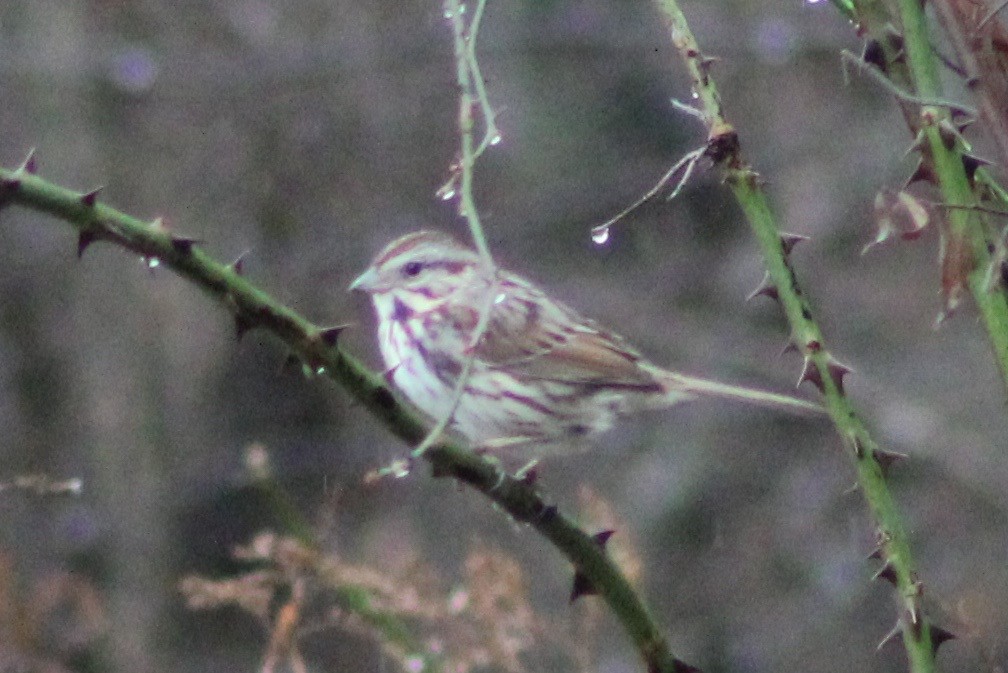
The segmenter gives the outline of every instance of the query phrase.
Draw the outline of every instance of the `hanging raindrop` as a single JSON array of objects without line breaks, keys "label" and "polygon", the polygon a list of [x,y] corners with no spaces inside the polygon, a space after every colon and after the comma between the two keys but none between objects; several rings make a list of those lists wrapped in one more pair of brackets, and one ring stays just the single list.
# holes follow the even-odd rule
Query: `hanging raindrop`
[{"label": "hanging raindrop", "polygon": [[600,227],[597,227],[592,230],[591,237],[594,244],[601,246],[606,244],[610,238],[610,230],[609,226],[604,226]]}]

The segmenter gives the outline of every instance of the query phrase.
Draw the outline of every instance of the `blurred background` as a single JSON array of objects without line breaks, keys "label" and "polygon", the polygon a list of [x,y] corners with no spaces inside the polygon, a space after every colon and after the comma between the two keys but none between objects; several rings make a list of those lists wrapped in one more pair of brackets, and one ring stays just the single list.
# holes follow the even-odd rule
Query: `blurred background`
[{"label": "blurred background", "polygon": [[[143,672],[258,671],[266,656],[270,627],[241,609],[190,611],[178,583],[190,574],[227,578],[248,568],[230,558],[233,548],[278,525],[275,514],[251,486],[245,459],[250,446],[265,447],[274,474],[334,558],[398,579],[423,575],[432,601],[457,599],[489,558],[508,567],[510,599],[528,609],[512,661],[491,657],[473,670],[637,671],[642,667],[624,633],[593,597],[568,604],[572,570],[554,549],[471,492],[418,470],[407,477],[363,485],[365,473],[403,455],[407,449],[332,384],[283,367],[285,352],[275,339],[253,331],[237,342],[229,314],[179,278],[109,246],[93,245],[78,263],[69,225],[19,209],[5,209],[0,224],[0,482],[34,474],[82,480],[80,496],[0,491],[0,670]],[[435,198],[458,147],[450,31],[438,2],[216,0],[8,0],[0,4],[0,162],[12,168],[35,146],[41,175],[82,192],[103,184],[102,200],[139,217],[160,217],[225,261],[247,250],[246,276],[320,324],[354,322],[343,343],[379,368],[370,307],[344,290],[382,245],[405,232],[428,226],[466,235],[452,204]],[[859,254],[875,233],[870,206],[879,188],[900,186],[913,165],[903,153],[910,140],[895,106],[866,79],[845,84],[838,50],[861,48],[851,26],[827,3],[723,1],[683,6],[704,51],[720,58],[713,72],[747,157],[765,177],[783,228],[811,237],[791,257],[837,358],[854,368],[847,388],[885,448],[910,454],[891,481],[909,527],[930,613],[960,637],[938,654],[945,671],[1001,671],[1006,655],[1008,458],[1004,390],[969,302],[938,330],[937,233]],[[649,3],[605,0],[491,1],[479,37],[481,64],[503,139],[477,166],[477,200],[496,258],[601,322],[615,326],[654,361],[693,373],[787,392],[799,377],[799,356],[780,353],[788,331],[773,301],[743,301],[763,275],[758,250],[732,199],[713,174],[699,174],[675,201],[647,205],[615,226],[606,246],[593,246],[588,231],[639,197],[684,153],[703,144],[703,129],[669,102],[689,99],[687,80],[658,13]],[[544,491],[592,530],[616,527],[611,545],[665,626],[674,653],[705,671],[895,671],[906,667],[900,645],[874,650],[898,615],[890,586],[871,582],[873,531],[846,455],[828,423],[706,401],[627,422],[589,451],[547,459],[538,471]],[[299,640],[306,670],[397,670],[401,662],[347,620],[324,620]],[[450,639],[451,621],[424,625],[430,638]]]}]

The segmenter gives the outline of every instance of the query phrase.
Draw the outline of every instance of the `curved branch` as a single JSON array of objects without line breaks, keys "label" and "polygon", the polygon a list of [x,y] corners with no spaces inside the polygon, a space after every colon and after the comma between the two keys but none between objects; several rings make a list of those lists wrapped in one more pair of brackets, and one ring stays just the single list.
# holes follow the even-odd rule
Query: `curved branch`
[{"label": "curved branch", "polygon": [[[109,242],[173,270],[218,300],[233,314],[240,331],[259,327],[275,335],[316,372],[331,377],[406,443],[415,444],[427,436],[428,424],[418,413],[401,401],[382,375],[369,369],[338,345],[339,327],[329,328],[316,325],[244,278],[239,265],[222,263],[203,250],[197,240],[172,233],[157,220],[152,223],[135,218],[98,201],[96,191],[80,194],[36,176],[34,160],[30,157],[18,170],[0,169],[0,206],[19,205],[66,221],[78,232],[78,255],[96,241]],[[434,477],[453,477],[483,493],[518,521],[531,525],[569,559],[614,612],[638,650],[649,671],[680,673],[693,669],[674,657],[657,622],[622,572],[590,535],[545,500],[532,484],[507,474],[491,461],[455,443],[441,441],[422,456],[432,465]]]}]

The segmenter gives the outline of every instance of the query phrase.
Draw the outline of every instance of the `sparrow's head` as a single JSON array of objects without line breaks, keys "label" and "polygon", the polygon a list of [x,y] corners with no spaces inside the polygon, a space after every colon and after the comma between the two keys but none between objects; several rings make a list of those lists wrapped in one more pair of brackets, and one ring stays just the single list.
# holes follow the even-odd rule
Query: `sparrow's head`
[{"label": "sparrow's head", "polygon": [[481,263],[478,254],[441,232],[419,231],[401,237],[388,244],[374,259],[369,268],[348,286],[350,290],[366,292],[377,301],[381,295],[392,294],[414,294],[429,300],[449,295],[459,288],[471,282]]}]

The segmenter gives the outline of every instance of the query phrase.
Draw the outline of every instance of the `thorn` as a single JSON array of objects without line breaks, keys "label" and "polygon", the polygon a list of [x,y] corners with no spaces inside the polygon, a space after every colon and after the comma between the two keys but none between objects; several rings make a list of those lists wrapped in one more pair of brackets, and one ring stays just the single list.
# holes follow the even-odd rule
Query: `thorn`
[{"label": "thorn", "polygon": [[102,191],[103,187],[101,186],[81,195],[80,201],[85,207],[92,208],[94,207],[97,201],[98,194]]},{"label": "thorn", "polygon": [[890,643],[895,641],[899,636],[901,632],[901,627],[900,622],[897,622],[895,626],[890,630],[878,644],[876,647],[877,652]]},{"label": "thorn", "polygon": [[[572,588],[569,601],[572,603],[582,596],[598,594],[598,592],[589,579],[580,570],[576,570],[572,584]],[[608,541],[615,531],[611,529],[606,529],[595,534],[591,537],[595,543],[604,550]]]},{"label": "thorn", "polygon": [[898,51],[902,51],[904,47],[904,38],[901,32],[891,24],[887,24],[885,28],[886,36],[892,48]]},{"label": "thorn", "polygon": [[333,348],[337,343],[339,335],[350,326],[348,323],[324,328],[319,331],[319,336],[326,345]]},{"label": "thorn", "polygon": [[843,378],[852,371],[851,368],[837,361],[828,355],[827,367],[835,385],[840,394],[844,394]]},{"label": "thorn", "polygon": [[383,377],[389,385],[394,385],[394,380],[395,374],[400,365],[401,364],[396,364],[383,372]]},{"label": "thorn", "polygon": [[182,236],[178,236],[172,235],[170,241],[174,250],[180,254],[187,255],[191,253],[194,245],[203,242],[199,239]]},{"label": "thorn", "polygon": [[978,156],[966,153],[962,153],[962,158],[963,166],[969,180],[973,181],[977,169],[986,166],[992,165],[993,162]]},{"label": "thorn", "polygon": [[243,273],[244,262],[246,257],[250,251],[246,250],[239,255],[229,266],[237,275],[242,275]]},{"label": "thorn", "polygon": [[535,468],[533,468],[528,470],[522,475],[521,479],[522,483],[529,487],[534,486],[538,478],[538,474]]},{"label": "thorn", "polygon": [[543,507],[538,516],[539,521],[543,523],[547,523],[555,519],[559,513],[559,511],[556,505],[547,505]]},{"label": "thorn", "polygon": [[906,612],[907,617],[913,634],[916,640],[921,637],[923,624],[921,618],[919,606],[914,601]]},{"label": "thorn", "polygon": [[844,490],[841,494],[843,496],[847,496],[855,494],[860,490],[860,485],[858,482],[854,482],[851,486]]},{"label": "thorn", "polygon": [[927,138],[923,131],[924,130],[919,130],[912,143],[905,152],[904,156],[908,156],[913,153],[922,151],[927,143]]},{"label": "thorn", "polygon": [[793,340],[789,340],[784,346],[779,354],[779,358],[780,357],[790,352],[798,352],[799,350],[797,344]]},{"label": "thorn", "polygon": [[597,591],[591,583],[589,579],[579,571],[576,571],[573,579],[569,602],[572,603],[584,596],[597,594]]},{"label": "thorn", "polygon": [[722,60],[718,57],[714,56],[702,56],[699,62],[699,69],[703,71],[704,73],[708,73],[712,67],[716,64]]},{"label": "thorn", "polygon": [[961,114],[961,111],[953,110],[952,113],[954,122],[959,133],[961,134],[976,122],[977,118],[963,115],[961,119],[957,120],[955,118],[957,112]]},{"label": "thorn", "polygon": [[942,119],[937,126],[939,135],[945,148],[950,151],[955,147],[958,137],[958,132],[954,125],[947,119]]},{"label": "thorn", "polygon": [[936,653],[939,647],[945,642],[958,638],[955,634],[939,626],[932,624],[930,628],[932,651]]},{"label": "thorn", "polygon": [[859,460],[863,458],[865,454],[864,446],[859,437],[855,436],[852,439],[853,448],[855,457]]},{"label": "thorn", "polygon": [[19,168],[14,172],[25,173],[33,175],[37,173],[37,163],[35,153],[35,148],[31,148]]},{"label": "thorn", "polygon": [[615,532],[615,529],[607,529],[597,533],[592,536],[594,541],[604,550],[609,540]]},{"label": "thorn", "polygon": [[805,356],[803,367],[796,385],[798,388],[804,381],[811,381],[821,392],[825,392],[820,372],[814,362],[809,356]]},{"label": "thorn", "polygon": [[894,587],[897,586],[897,577],[895,569],[891,563],[887,561],[872,577],[872,581],[883,579],[891,583]]},{"label": "thorn", "polygon": [[673,661],[673,665],[672,669],[673,673],[701,673],[700,669],[684,662],[674,657]]},{"label": "thorn", "polygon": [[910,457],[906,454],[877,449],[873,452],[872,456],[879,465],[881,469],[883,476],[888,476],[889,468],[896,462],[900,460],[905,460]]},{"label": "thorn", "polygon": [[914,171],[906,181],[903,188],[905,189],[914,183],[922,181],[936,184],[937,179],[930,165],[925,162],[923,157],[918,163]]},{"label": "thorn", "polygon": [[866,560],[881,560],[884,555],[884,549],[882,545],[878,545],[866,558]]},{"label": "thorn", "polygon": [[92,243],[98,239],[98,236],[94,231],[84,230],[78,234],[77,251],[77,255],[78,259],[81,259],[85,251]]},{"label": "thorn", "polygon": [[866,63],[873,65],[879,69],[882,73],[887,73],[887,64],[885,58],[883,49],[880,43],[874,39],[869,39],[865,45],[862,56],[862,60]]},{"label": "thorn", "polygon": [[783,251],[785,256],[789,256],[795,245],[801,242],[809,240],[809,237],[803,235],[784,232],[781,232],[780,237]]},{"label": "thorn", "polygon": [[771,281],[769,272],[765,272],[764,276],[757,288],[746,297],[746,301],[749,301],[760,295],[766,296],[777,301],[780,298],[776,287]]},{"label": "thorn", "polygon": [[[239,342],[243,337],[253,326],[251,322],[240,313],[235,315],[235,326],[236,338]],[[290,355],[288,359],[290,359]]]}]

